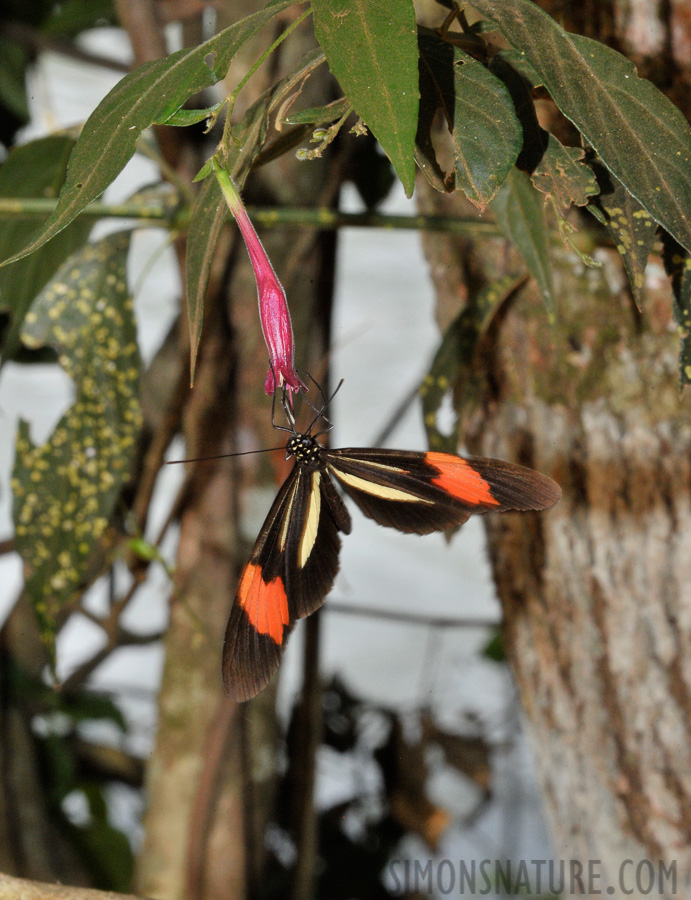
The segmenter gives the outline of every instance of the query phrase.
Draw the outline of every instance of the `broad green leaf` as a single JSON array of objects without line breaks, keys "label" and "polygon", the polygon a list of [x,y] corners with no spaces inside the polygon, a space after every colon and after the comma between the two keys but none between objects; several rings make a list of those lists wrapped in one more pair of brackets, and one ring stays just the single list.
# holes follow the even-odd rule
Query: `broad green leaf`
[{"label": "broad green leaf", "polygon": [[670,274],[673,291],[673,311],[680,337],[680,350],[679,365],[680,385],[682,389],[691,382],[691,255],[688,251],[667,235],[663,235],[664,251],[663,255],[666,271]]},{"label": "broad green leaf", "polygon": [[640,308],[642,303],[645,280],[645,269],[656,238],[657,224],[645,209],[610,172],[596,162],[595,167],[600,187],[600,194],[592,200],[589,209],[609,231],[622,258],[628,275],[635,301]]},{"label": "broad green leaf", "polygon": [[23,559],[27,593],[37,614],[49,652],[53,651],[56,617],[88,579],[90,556],[107,527],[111,512],[130,473],[141,416],[138,393],[139,362],[132,302],[127,286],[126,266],[130,235],[118,233],[81,249],[71,256],[37,298],[26,319],[22,340],[32,347],[47,344],[57,347],[60,364],[75,383],[76,399],[44,445],[33,445],[27,423],[20,422],[12,482],[16,548]]},{"label": "broad green leaf", "polygon": [[[430,449],[456,453],[460,440],[461,409],[475,397],[477,387],[473,372],[473,364],[478,345],[485,334],[497,311],[506,299],[515,292],[525,278],[518,279],[514,276],[508,276],[480,290],[469,302],[445,333],[428,372],[419,390],[422,404],[423,421]],[[441,431],[438,421],[438,413],[449,392],[457,414],[451,430],[445,434]]]},{"label": "broad green leaf", "polygon": [[429,131],[437,110],[441,109],[452,134],[454,151],[455,187],[464,191],[473,204],[482,210],[493,198],[514,164],[521,149],[523,134],[511,96],[505,85],[482,64],[459,48],[442,40],[432,33],[423,30],[420,35],[420,66],[421,114],[417,140],[427,160],[433,152]]},{"label": "broad green leaf", "polygon": [[264,9],[225,29],[213,38],[192,49],[183,49],[165,58],[143,64],[122,79],[102,101],[87,121],[70,158],[66,181],[56,208],[37,237],[2,265],[28,255],[49,240],[60,231],[110,184],[134,154],[137,140],[145,129],[158,122],[164,123],[180,109],[189,97],[211,86],[224,77],[233,58],[246,41],[252,37],[275,15],[292,4],[296,0],[272,0]]},{"label": "broad green leaf", "polygon": [[551,266],[549,256],[548,232],[545,220],[542,198],[532,185],[528,175],[518,170],[514,169],[502,186],[492,203],[491,208],[501,229],[522,257],[530,273],[536,280],[550,315],[554,314],[554,292]]},{"label": "broad green leaf", "polygon": [[418,111],[417,43],[415,13],[412,0],[396,0],[392,2],[377,0],[312,0],[315,32],[332,71],[349,101],[378,141],[389,158],[408,196],[412,195],[415,175],[414,148]]},{"label": "broad green leaf", "polygon": [[560,208],[567,209],[572,205],[583,206],[587,204],[590,196],[598,193],[598,185],[592,169],[583,162],[585,154],[581,148],[564,147],[553,134],[546,134],[547,146],[539,163],[531,176],[533,184],[539,191],[553,199]]},{"label": "broad green leaf", "polygon": [[473,0],[473,7],[496,23],[509,42],[526,57],[560,109],[576,126],[612,173],[660,224],[683,246],[691,251],[691,128],[682,113],[649,81],[639,78],[633,64],[619,53],[596,41],[566,32],[534,3],[527,0]]},{"label": "broad green leaf", "polygon": [[[13,358],[19,349],[19,334],[27,311],[35,296],[66,258],[86,241],[92,226],[87,220],[79,220],[74,222],[62,232],[58,239],[29,258],[19,262],[14,266],[0,271],[0,310],[10,313],[11,323],[2,342],[3,360]],[[16,198],[48,198],[57,196],[64,181],[68,159],[75,142],[67,136],[51,136],[14,148],[0,168],[0,196]],[[23,247],[40,226],[35,218],[23,219],[18,215],[12,218],[11,226],[6,222],[0,230],[0,259],[6,258]]]}]

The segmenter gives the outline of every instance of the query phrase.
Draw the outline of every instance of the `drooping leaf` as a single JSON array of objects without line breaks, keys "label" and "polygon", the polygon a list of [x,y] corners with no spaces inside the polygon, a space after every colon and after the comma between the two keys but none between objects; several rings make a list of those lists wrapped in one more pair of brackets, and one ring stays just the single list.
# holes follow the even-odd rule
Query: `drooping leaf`
[{"label": "drooping leaf", "polygon": [[44,445],[33,445],[27,423],[20,422],[12,482],[16,548],[23,559],[27,593],[37,614],[48,649],[53,652],[56,616],[87,580],[91,553],[103,535],[123,484],[128,479],[141,417],[138,392],[139,360],[131,301],[125,273],[130,236],[119,232],[74,253],[40,293],[26,318],[22,340],[33,347],[49,343],[58,349],[60,364],[75,383],[76,399]]},{"label": "drooping leaf", "polygon": [[418,113],[417,43],[415,13],[412,0],[398,0],[392,3],[383,3],[379,0],[312,0],[316,36],[327,57],[329,65],[350,103],[377,139],[390,160],[408,196],[412,195],[415,175],[414,146]]},{"label": "drooping leaf", "polygon": [[178,109],[161,124],[179,127],[187,127],[206,120],[214,114],[223,105],[221,101],[208,108],[198,109]]},{"label": "drooping leaf", "polygon": [[[19,349],[19,334],[28,308],[39,291],[66,258],[86,241],[92,226],[88,220],[77,220],[65,229],[57,240],[30,257],[0,271],[0,310],[10,312],[11,322],[2,342],[3,361],[14,357]],[[16,198],[44,198],[57,197],[64,181],[69,156],[75,142],[64,135],[46,137],[14,148],[0,168],[0,196]],[[9,215],[0,231],[0,259],[6,258],[22,248],[40,228],[40,219],[21,217],[14,214],[9,226]]]},{"label": "drooping leaf", "polygon": [[164,58],[143,64],[123,78],[101,102],[88,119],[70,158],[67,176],[57,207],[37,236],[27,246],[0,265],[26,256],[48,241],[60,231],[110,184],[134,154],[137,139],[146,128],[158,122],[163,123],[177,112],[190,97],[211,86],[224,77],[233,58],[246,41],[252,37],[274,16],[292,4],[296,0],[271,0],[265,8],[228,27],[211,39],[192,49],[183,49]]},{"label": "drooping leaf", "polygon": [[657,224],[647,211],[612,174],[596,161],[593,165],[599,182],[600,192],[592,201],[589,208],[609,231],[622,258],[628,275],[634,299],[640,309],[645,279],[645,268],[656,238]]},{"label": "drooping leaf", "polygon": [[663,257],[666,270],[671,277],[673,292],[673,310],[680,337],[680,350],[679,365],[680,385],[682,389],[691,382],[691,253],[681,246],[668,235],[663,235]]},{"label": "drooping leaf", "polygon": [[194,383],[196,361],[203,325],[205,296],[210,269],[220,234],[228,214],[223,199],[221,190],[215,178],[207,178],[202,184],[192,211],[187,237],[186,268],[185,274],[188,321],[190,336],[190,384]]},{"label": "drooping leaf", "polygon": [[598,193],[598,185],[592,169],[584,162],[585,153],[582,148],[564,147],[553,134],[546,134],[547,146],[538,165],[531,175],[533,184],[540,192],[553,199],[559,208],[568,209],[571,205],[582,206],[587,204],[590,196]]},{"label": "drooping leaf", "polygon": [[682,113],[649,81],[639,78],[633,64],[619,53],[596,41],[566,32],[536,4],[527,0],[473,0],[473,7],[496,23],[512,46],[526,57],[559,108],[576,126],[612,173],[658,222],[683,246],[691,251],[691,128]]},{"label": "drooping leaf", "polygon": [[[518,279],[514,276],[506,276],[500,280],[487,286],[476,293],[445,333],[428,372],[419,390],[422,406],[423,420],[430,449],[456,453],[460,439],[460,410],[474,399],[477,385],[473,376],[473,365],[478,345],[497,311],[507,298],[516,291],[525,278]],[[450,395],[456,416],[452,427],[444,434],[439,423],[439,414],[443,404]]]},{"label": "drooping leaf", "polygon": [[470,200],[482,210],[492,199],[514,164],[521,148],[523,135],[510,94],[505,85],[481,63],[461,49],[442,40],[432,32],[422,31],[419,38],[421,107],[420,122],[417,135],[418,161],[421,155],[434,173],[438,167],[430,132],[437,110],[441,110],[452,134],[454,153],[455,187],[464,191]]},{"label": "drooping leaf", "polygon": [[342,97],[324,106],[308,108],[298,112],[289,114],[285,120],[288,124],[298,125],[299,124],[322,125],[330,124],[337,121],[345,115],[348,111],[352,109],[352,105],[347,98]]},{"label": "drooping leaf", "polygon": [[491,204],[491,208],[501,229],[521,255],[531,275],[536,279],[546,306],[551,316],[554,312],[554,291],[551,266],[549,256],[549,238],[541,195],[535,189],[526,173],[513,169]]}]

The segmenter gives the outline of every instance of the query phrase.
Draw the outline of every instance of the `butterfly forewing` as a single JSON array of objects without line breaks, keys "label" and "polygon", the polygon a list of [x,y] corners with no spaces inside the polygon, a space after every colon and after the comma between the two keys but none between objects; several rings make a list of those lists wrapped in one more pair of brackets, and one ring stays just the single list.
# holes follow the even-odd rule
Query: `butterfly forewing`
[{"label": "butterfly forewing", "polygon": [[345,449],[324,452],[327,465],[342,487],[366,515],[383,525],[396,528],[401,531],[424,534],[464,524],[471,514],[492,511],[543,509],[554,504],[560,495],[560,489],[553,480],[533,470],[497,460],[483,459],[465,459],[451,454],[403,452],[377,449]]}]

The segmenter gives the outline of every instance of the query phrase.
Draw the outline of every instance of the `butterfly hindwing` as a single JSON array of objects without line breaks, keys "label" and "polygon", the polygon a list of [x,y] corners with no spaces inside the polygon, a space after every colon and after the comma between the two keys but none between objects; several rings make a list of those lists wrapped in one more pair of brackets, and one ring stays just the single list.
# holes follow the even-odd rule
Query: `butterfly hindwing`
[{"label": "butterfly hindwing", "polygon": [[296,465],[276,497],[241,577],[226,631],[222,666],[224,686],[227,694],[237,700],[250,699],[264,688],[278,667],[288,634],[295,620],[310,614],[318,608],[331,588],[338,570],[340,545],[339,530],[348,533],[351,527],[350,517],[327,472]]},{"label": "butterfly hindwing", "polygon": [[473,514],[492,511],[543,509],[552,505],[560,497],[560,489],[553,480],[531,469],[493,459],[465,459],[451,454],[430,452],[424,453],[365,448],[324,451],[326,465],[344,490],[357,504],[364,514],[381,524],[406,532],[424,534],[461,525]]},{"label": "butterfly hindwing", "polygon": [[281,548],[281,536],[286,520],[290,515],[300,473],[297,466],[280,488],[255,544],[248,563],[243,570],[227,626],[223,648],[222,669],[224,687],[227,694],[237,700],[249,699],[261,691],[279,666],[284,644],[291,622],[285,582],[285,555]]}]

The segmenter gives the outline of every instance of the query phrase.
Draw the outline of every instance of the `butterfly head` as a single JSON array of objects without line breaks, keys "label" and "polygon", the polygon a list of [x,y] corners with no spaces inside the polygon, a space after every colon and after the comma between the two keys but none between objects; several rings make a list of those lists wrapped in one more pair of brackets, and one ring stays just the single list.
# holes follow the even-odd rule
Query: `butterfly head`
[{"label": "butterfly head", "polygon": [[286,458],[293,456],[297,463],[313,468],[318,468],[322,448],[316,438],[308,434],[296,433],[288,440],[286,447]]}]

